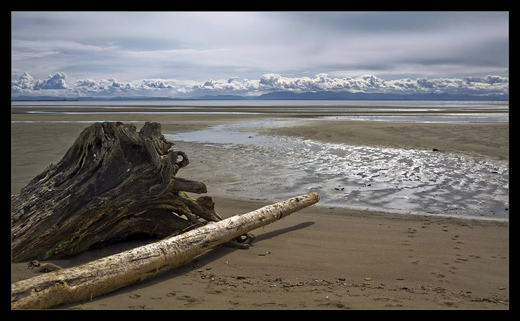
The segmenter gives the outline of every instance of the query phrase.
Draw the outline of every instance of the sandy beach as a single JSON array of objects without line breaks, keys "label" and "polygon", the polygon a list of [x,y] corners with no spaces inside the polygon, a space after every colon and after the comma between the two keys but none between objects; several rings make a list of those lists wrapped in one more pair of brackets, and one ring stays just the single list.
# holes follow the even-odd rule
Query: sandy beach
[{"label": "sandy beach", "polygon": [[[215,248],[183,266],[159,273],[154,277],[88,301],[57,307],[61,309],[501,309],[509,309],[509,221],[462,219],[443,216],[404,215],[379,211],[366,211],[318,204],[253,232],[258,236],[250,250],[241,250],[222,247]],[[382,146],[463,153],[471,156],[509,162],[509,123],[404,123],[307,118],[298,116],[290,126],[265,128],[259,131],[273,135],[311,139],[317,142],[369,146]],[[51,162],[57,163],[84,128],[96,121],[133,121],[139,129],[145,121],[161,122],[163,134],[173,134],[210,128],[212,126],[260,120],[280,116],[271,114],[196,114],[27,114],[22,112],[11,114],[11,193],[15,194]],[[268,200],[259,195],[247,197],[228,197],[212,190],[218,189],[219,180],[213,179],[207,182],[209,192],[216,204],[216,211],[223,217],[244,213],[282,199]],[[132,241],[113,245],[109,248],[90,251],[66,260],[49,261],[65,268],[128,249],[147,241]],[[192,178],[204,165],[203,155],[187,150],[188,142],[178,143],[188,155],[196,155],[181,176]],[[38,274],[24,263],[12,264],[12,283]]]}]

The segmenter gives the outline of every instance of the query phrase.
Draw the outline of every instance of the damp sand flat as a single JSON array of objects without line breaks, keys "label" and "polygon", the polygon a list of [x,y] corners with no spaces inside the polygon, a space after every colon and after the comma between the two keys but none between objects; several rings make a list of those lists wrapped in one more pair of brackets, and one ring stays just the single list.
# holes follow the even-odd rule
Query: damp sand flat
[{"label": "damp sand flat", "polygon": [[[92,300],[66,307],[77,309],[447,309],[507,309],[509,294],[509,231],[507,222],[460,219],[445,217],[393,214],[376,211],[365,211],[335,206],[313,206],[286,219],[256,231],[258,238],[253,247],[247,251],[217,248],[183,267],[165,272],[154,278]],[[172,134],[211,128],[215,126],[265,119],[265,115],[214,115],[209,119],[203,115],[170,115],[132,115],[12,115],[15,121],[39,121],[35,123],[12,123],[12,192],[16,193],[30,179],[41,172],[49,162],[57,162],[87,124],[74,121],[120,120],[125,121],[160,121],[163,125],[163,133]],[[335,130],[329,123],[321,130],[315,129],[313,141],[342,145],[343,127],[356,134],[349,142],[366,140],[362,146],[377,146],[379,140],[383,146],[408,147],[410,140],[397,134],[391,140],[389,135],[365,137],[363,131],[369,122],[344,122],[342,127],[338,121]],[[214,196],[217,211],[224,217],[253,210],[269,203],[259,192],[246,198]],[[202,169],[206,162],[219,154],[198,155],[189,142],[179,142],[178,147],[190,156],[191,164],[182,171],[183,177],[193,177],[189,170]],[[479,124],[481,129],[466,136],[473,138],[470,144],[463,143],[466,153],[478,152],[486,146],[490,125],[496,133],[496,124]],[[424,131],[442,129],[463,134],[469,127],[452,127],[445,124],[427,124],[417,129],[418,145],[425,139],[429,148],[431,142],[442,142]],[[90,260],[134,244],[120,244],[111,249],[93,251],[58,263],[66,267]],[[313,120],[303,120],[293,127],[268,129],[272,131],[287,131],[284,136],[305,139],[306,131],[298,127],[316,126]],[[22,263],[13,265],[12,281],[34,274]],[[371,127],[382,132],[386,126],[402,127],[411,137],[414,129],[398,123],[373,123]],[[502,144],[509,139],[503,137],[496,141],[501,147],[495,156],[499,161],[507,147]],[[207,182],[210,195],[218,195],[218,182]],[[226,178],[239,184],[248,181],[247,177],[234,177],[230,175]],[[327,137],[334,129],[338,134]]]}]

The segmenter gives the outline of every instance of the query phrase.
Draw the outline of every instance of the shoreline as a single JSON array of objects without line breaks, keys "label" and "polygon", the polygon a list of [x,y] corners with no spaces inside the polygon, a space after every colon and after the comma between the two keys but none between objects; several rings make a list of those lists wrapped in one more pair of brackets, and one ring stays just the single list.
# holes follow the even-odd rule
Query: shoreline
[{"label": "shoreline", "polygon": [[[389,213],[322,205],[318,203],[286,218],[252,232],[258,236],[249,251],[217,247],[187,264],[161,273],[154,277],[89,301],[58,307],[62,309],[509,309],[509,222]],[[391,145],[403,148],[407,146],[431,148],[431,143],[445,142],[443,149],[508,160],[508,124],[474,124],[470,126],[451,126],[446,124],[424,125],[378,122],[350,122],[297,117],[295,126],[262,129],[272,134],[314,139],[323,142]],[[88,123],[11,123],[11,192],[15,194],[50,163],[59,161]],[[163,134],[205,129],[222,124],[230,124],[279,117],[275,115],[221,115],[185,114],[171,115],[143,114],[85,115],[11,114],[12,120],[76,121],[156,121],[161,123]],[[271,203],[260,194],[247,198],[227,198],[210,191],[218,188],[218,182],[210,182],[208,194],[216,202],[216,211],[224,217],[245,213]],[[64,267],[76,265],[149,242],[133,240],[116,244],[109,248],[89,251],[67,260],[49,261]],[[12,264],[12,282],[36,275],[35,271],[27,268],[27,263]],[[181,176],[191,178],[190,170],[197,171],[203,160],[195,156]],[[489,146],[493,139],[498,147]],[[413,133],[424,133],[415,138]]]}]

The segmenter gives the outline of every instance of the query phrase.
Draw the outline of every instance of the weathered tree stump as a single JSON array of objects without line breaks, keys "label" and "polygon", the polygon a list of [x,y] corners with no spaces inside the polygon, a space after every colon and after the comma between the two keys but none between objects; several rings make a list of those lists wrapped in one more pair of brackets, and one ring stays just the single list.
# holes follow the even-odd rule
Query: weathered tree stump
[{"label": "weathered tree stump", "polygon": [[178,171],[190,163],[185,152],[172,150],[173,143],[167,141],[161,133],[161,124],[147,122],[138,133],[134,125],[117,122],[104,122],[91,125],[82,132],[60,162],[50,165],[24,187],[19,195],[12,196],[12,261],[17,262],[31,260],[57,259],[76,255],[93,247],[100,246],[138,235],[161,238],[185,231],[204,222],[223,220],[215,211],[211,197],[204,196],[194,199],[183,192],[207,193],[206,187],[202,182],[192,181],[176,176]]}]

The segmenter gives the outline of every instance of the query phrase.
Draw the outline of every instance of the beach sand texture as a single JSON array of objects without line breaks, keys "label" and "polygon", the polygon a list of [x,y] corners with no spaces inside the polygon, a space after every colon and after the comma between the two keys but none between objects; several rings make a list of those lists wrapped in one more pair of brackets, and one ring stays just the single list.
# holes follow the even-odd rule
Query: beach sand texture
[{"label": "beach sand texture", "polygon": [[[509,309],[509,225],[507,221],[475,220],[438,216],[407,215],[351,209],[317,204],[256,231],[257,238],[249,251],[218,247],[202,255],[186,265],[163,272],[152,278],[91,300],[59,307],[69,309]],[[297,118],[292,126],[264,129],[271,134],[310,139],[320,142],[403,148],[439,149],[466,153],[470,155],[508,161],[508,123],[463,124],[372,122]],[[94,121],[136,121],[139,129],[145,121],[161,121],[164,135],[209,128],[213,126],[268,118],[274,115],[247,115],[159,114],[53,115],[12,113],[11,160],[11,192],[15,194],[50,163],[59,161],[81,131]],[[208,184],[208,195],[214,198],[217,212],[224,217],[248,212],[279,200],[266,200],[260,195],[239,198],[213,193],[219,187]],[[66,260],[49,261],[64,267],[73,266],[148,242],[144,240],[135,240],[113,245],[109,248],[90,251]],[[38,274],[25,263],[12,264],[12,282]],[[205,160],[190,158],[194,169],[200,168]],[[190,157],[189,143],[182,143],[183,149]]]}]

